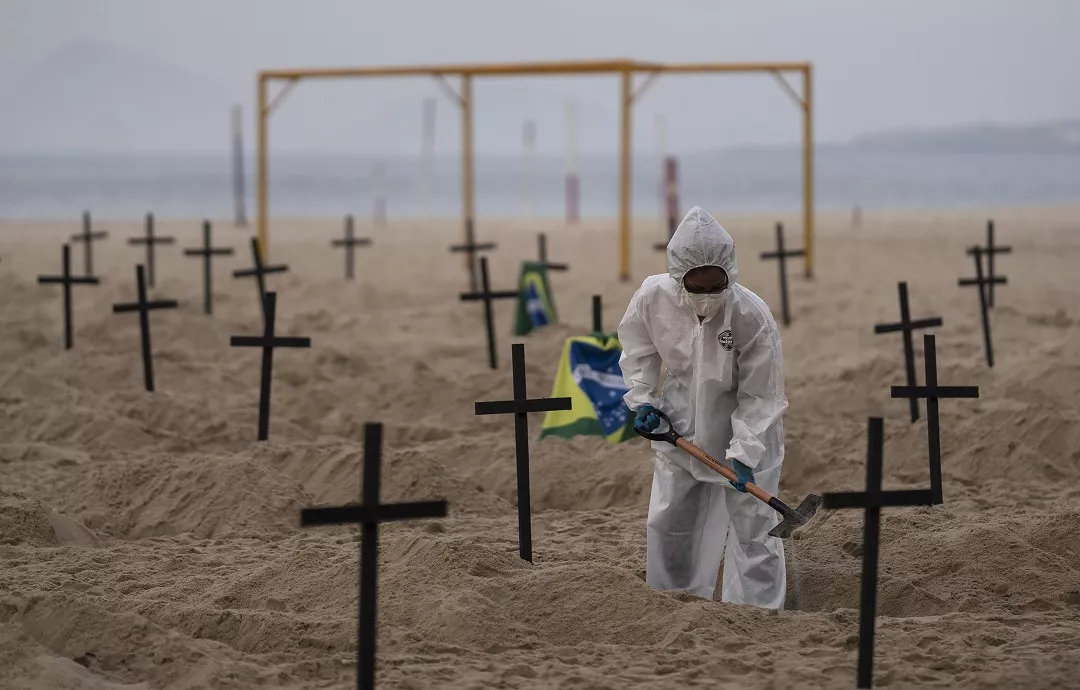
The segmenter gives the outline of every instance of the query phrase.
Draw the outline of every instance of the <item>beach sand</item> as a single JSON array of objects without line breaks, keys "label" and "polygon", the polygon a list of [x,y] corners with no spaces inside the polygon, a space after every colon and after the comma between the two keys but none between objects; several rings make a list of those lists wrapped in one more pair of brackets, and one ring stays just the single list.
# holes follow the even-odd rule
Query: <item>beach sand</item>
[{"label": "beach sand", "polygon": [[[141,221],[95,222],[111,236],[94,247],[101,287],[75,287],[75,350],[63,351],[60,288],[36,285],[35,275],[59,272],[61,241],[80,226],[71,222],[0,221],[0,687],[33,689],[206,688],[346,688],[355,686],[358,532],[356,526],[299,528],[301,507],[358,500],[364,422],[385,424],[383,500],[447,499],[450,518],[383,526],[379,562],[379,688],[848,688],[854,686],[863,513],[841,510],[788,544],[788,609],[778,613],[652,590],[644,582],[645,526],[652,462],[644,440],[611,446],[596,438],[537,440],[542,417],[531,417],[534,564],[517,558],[513,420],[472,415],[474,401],[510,398],[511,303],[496,305],[501,369],[488,370],[481,306],[457,301],[467,282],[462,259],[446,250],[461,238],[458,221],[396,221],[385,228],[357,227],[376,242],[357,254],[357,283],[344,282],[342,251],[328,246],[341,220],[274,219],[271,255],[292,269],[267,281],[278,294],[278,333],[311,337],[312,349],[276,351],[270,441],[256,442],[260,352],[229,346],[229,336],[260,332],[254,281],[231,279],[231,269],[250,266],[249,231],[218,223],[214,243],[235,247],[238,255],[215,262],[215,316],[202,315],[202,263],[180,251],[201,244],[200,222],[159,220],[157,231],[178,241],[159,250],[155,297],[178,299],[180,310],[151,313],[157,393],[143,391],[137,316],[111,313],[111,304],[134,298],[134,268],[145,252],[125,242],[143,231]],[[904,383],[900,336],[873,334],[873,324],[898,320],[897,281],[909,282],[913,317],[942,316],[937,342],[940,383],[980,386],[980,399],[941,401],[944,507],[883,510],[875,684],[890,688],[1080,687],[1080,219],[1079,208],[1010,208],[949,212],[866,212],[862,229],[851,231],[848,214],[820,214],[815,279],[791,263],[791,326],[782,330],[789,405],[781,495],[791,502],[844,485],[863,488],[868,416],[885,416],[885,488],[927,488],[926,422],[909,423],[907,401],[889,399],[889,385]],[[619,282],[614,221],[480,221],[477,236],[500,244],[491,257],[494,288],[512,288],[522,260],[536,255],[536,232],[548,232],[550,260],[569,262],[571,271],[550,276],[562,323],[525,337],[530,395],[550,395],[563,339],[590,329],[592,294],[604,295],[606,325],[613,329],[642,278],[665,270],[659,222],[642,219],[635,226],[632,282]],[[992,315],[996,368],[984,363],[977,293],[955,283],[975,271],[964,247],[984,240],[987,217],[1013,251],[996,262],[1007,279]],[[773,217],[727,217],[711,208],[736,239],[742,282],[779,311],[776,264],[756,258],[773,244]],[[787,243],[801,245],[792,214]],[[82,247],[74,246],[72,268],[82,270]]]}]

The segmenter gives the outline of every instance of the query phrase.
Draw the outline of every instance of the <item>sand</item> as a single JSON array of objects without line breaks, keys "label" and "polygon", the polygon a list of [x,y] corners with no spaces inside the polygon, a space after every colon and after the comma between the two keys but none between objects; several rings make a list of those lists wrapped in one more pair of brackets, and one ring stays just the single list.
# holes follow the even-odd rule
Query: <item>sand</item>
[{"label": "sand", "polygon": [[[517,558],[512,420],[473,417],[473,401],[509,398],[510,303],[496,306],[502,369],[487,370],[481,307],[456,301],[467,281],[461,260],[445,250],[458,236],[454,221],[399,221],[386,228],[359,228],[377,243],[359,254],[356,284],[343,282],[342,254],[328,246],[339,220],[277,219],[271,252],[293,270],[268,280],[278,294],[279,333],[312,337],[313,349],[277,351],[270,442],[256,443],[259,352],[227,347],[230,334],[255,334],[260,326],[253,283],[229,278],[230,269],[248,265],[248,232],[219,223],[215,242],[237,246],[238,256],[217,262],[214,318],[202,315],[201,263],[179,252],[200,242],[198,221],[159,221],[158,232],[179,238],[159,254],[157,297],[180,299],[181,310],[151,314],[158,392],[143,392],[136,317],[111,314],[111,303],[130,300],[140,249],[123,242],[142,231],[139,222],[100,222],[112,236],[95,247],[101,287],[76,287],[76,348],[63,352],[60,289],[35,284],[35,275],[59,270],[60,239],[79,228],[72,222],[0,222],[0,686],[7,688],[346,688],[354,686],[358,541],[355,527],[299,528],[300,508],[357,499],[364,422],[385,423],[384,500],[448,499],[449,519],[389,525],[381,531],[378,683],[382,688],[848,688],[854,685],[862,514],[844,510],[788,544],[788,608],[780,614],[652,590],[644,584],[644,529],[652,462],[644,441],[610,446],[595,438],[537,440],[541,417],[531,419],[535,563]],[[906,401],[889,400],[888,385],[903,383],[900,338],[873,335],[873,324],[897,319],[896,281],[909,281],[913,316],[941,315],[937,350],[941,383],[980,386],[981,399],[942,401],[945,506],[884,511],[875,682],[891,688],[1067,687],[1080,685],[1080,328],[1077,207],[865,214],[863,230],[851,232],[846,214],[821,214],[816,280],[792,271],[792,325],[783,332],[790,406],[782,494],[788,499],[864,482],[867,416],[886,417],[886,488],[927,487],[926,426],[908,422]],[[535,256],[535,232],[548,232],[551,259],[572,265],[551,279],[563,323],[525,338],[530,394],[549,395],[563,338],[589,329],[592,293],[604,294],[607,324],[614,325],[639,281],[665,264],[649,246],[661,236],[657,223],[643,220],[635,227],[634,282],[617,281],[614,222],[482,221],[478,236],[500,242],[492,262],[494,286],[511,287],[521,259]],[[964,246],[982,240],[989,215],[1015,253],[998,261],[1008,279],[993,315],[997,368],[984,364],[976,292],[954,284],[974,271]],[[779,310],[775,264],[755,258],[772,243],[772,217],[723,217],[738,243],[743,282]]]}]

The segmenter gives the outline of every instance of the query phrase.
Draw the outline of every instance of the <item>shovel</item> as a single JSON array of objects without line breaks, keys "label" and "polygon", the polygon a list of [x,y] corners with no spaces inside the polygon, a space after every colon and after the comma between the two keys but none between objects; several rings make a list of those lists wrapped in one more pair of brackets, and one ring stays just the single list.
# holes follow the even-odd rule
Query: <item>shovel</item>
[{"label": "shovel", "polygon": [[[814,515],[823,502],[822,496],[813,494],[807,495],[797,508],[792,508],[776,497],[771,495],[753,483],[747,482],[745,487],[747,492],[782,515],[784,519],[767,534],[774,537],[789,538],[797,528],[807,523]],[[737,476],[733,470],[719,462],[704,451],[688,441],[676,431],[667,415],[656,409],[656,413],[668,426],[667,432],[646,432],[635,428],[638,434],[653,441],[666,441],[683,450],[730,481],[737,482]]]}]

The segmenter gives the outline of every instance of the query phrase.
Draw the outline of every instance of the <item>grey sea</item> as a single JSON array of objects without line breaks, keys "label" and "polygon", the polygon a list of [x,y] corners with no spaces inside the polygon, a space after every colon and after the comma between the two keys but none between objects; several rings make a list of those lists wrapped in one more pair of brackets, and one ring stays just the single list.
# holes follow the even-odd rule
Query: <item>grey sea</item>
[{"label": "grey sea", "polygon": [[[1060,204],[1080,201],[1080,155],[1077,151],[970,153],[925,151],[909,152],[823,147],[816,153],[816,200],[820,209],[951,208],[990,205]],[[138,218],[150,210],[162,218],[228,217],[233,213],[232,171],[229,155],[106,156],[98,155],[60,156],[0,155],[0,218],[74,218],[87,208],[98,218]],[[295,216],[332,216],[351,213],[361,217],[372,212],[376,195],[385,196],[388,216],[457,216],[461,208],[460,163],[449,157],[434,159],[425,192],[420,157],[358,157],[274,154],[271,159],[272,214]],[[795,150],[756,150],[698,154],[680,158],[680,205],[700,204],[720,213],[797,209],[801,192],[801,158]],[[562,158],[478,157],[476,161],[477,214],[481,217],[561,216],[565,211],[565,167]],[[612,156],[585,158],[580,167],[582,216],[615,216],[618,200],[618,160]],[[636,215],[660,212],[660,159],[642,155],[633,164],[633,207]],[[254,170],[249,159],[245,168],[246,204],[251,214]]]}]

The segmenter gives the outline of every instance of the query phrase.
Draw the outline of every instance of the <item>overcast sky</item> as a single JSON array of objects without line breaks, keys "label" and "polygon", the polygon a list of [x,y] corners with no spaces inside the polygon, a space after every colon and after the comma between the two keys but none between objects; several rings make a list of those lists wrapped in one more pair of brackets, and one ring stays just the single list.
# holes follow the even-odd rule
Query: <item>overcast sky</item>
[{"label": "overcast sky", "polygon": [[[385,2],[297,0],[0,0],[0,86],[10,95],[26,92],[25,77],[66,46],[86,40],[180,69],[233,101],[251,105],[255,74],[260,68],[627,57],[663,61],[811,60],[815,65],[816,133],[820,140],[842,140],[881,129],[985,122],[1014,123],[1080,117],[1076,70],[1080,60],[1080,2],[1073,0],[765,0],[742,2],[709,0],[391,0]],[[635,110],[635,137],[646,146],[654,145],[657,114],[666,117],[668,145],[674,149],[799,141],[798,113],[768,76],[662,78]],[[349,151],[370,147],[417,152],[421,99],[440,92],[428,79],[362,84],[302,83],[274,119],[275,142],[288,149],[327,149],[346,138]],[[477,146],[492,151],[520,149],[521,119],[536,107],[542,151],[563,152],[563,105],[570,96],[582,101],[583,149],[609,150],[617,143],[616,79],[522,79],[491,81],[477,86]],[[452,106],[444,98],[440,103],[439,137],[448,152],[457,135]],[[136,147],[165,138],[159,130],[150,130]],[[194,131],[182,145],[199,148],[203,134]],[[47,125],[59,131],[72,125],[61,118]],[[136,111],[138,95],[132,95],[121,108]],[[81,106],[75,102],[64,117],[77,117]],[[519,113],[523,92],[533,95]]]}]

